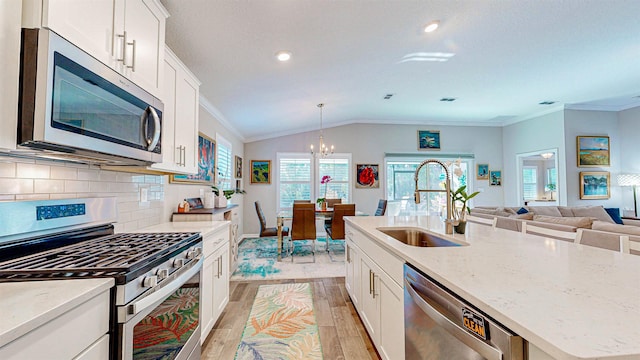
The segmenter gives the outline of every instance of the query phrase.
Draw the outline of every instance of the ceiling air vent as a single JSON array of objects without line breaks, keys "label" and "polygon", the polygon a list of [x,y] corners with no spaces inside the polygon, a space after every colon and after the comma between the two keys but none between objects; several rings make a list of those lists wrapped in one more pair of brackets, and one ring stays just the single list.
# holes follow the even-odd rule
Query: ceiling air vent
[{"label": "ceiling air vent", "polygon": [[551,105],[555,103],[555,101],[543,101],[538,104],[540,105]]},{"label": "ceiling air vent", "polygon": [[445,102],[452,102],[456,100],[456,98],[452,98],[446,97],[445,98],[441,98],[440,101]]},{"label": "ceiling air vent", "polygon": [[387,100],[391,99],[394,95],[394,94],[389,93],[391,94],[387,94],[382,98],[386,100]]}]

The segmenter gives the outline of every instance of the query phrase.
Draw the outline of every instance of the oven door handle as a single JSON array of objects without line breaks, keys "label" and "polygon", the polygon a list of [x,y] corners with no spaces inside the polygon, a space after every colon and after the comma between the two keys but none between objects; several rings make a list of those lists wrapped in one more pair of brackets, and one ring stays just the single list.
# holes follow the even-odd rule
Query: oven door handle
[{"label": "oven door handle", "polygon": [[479,339],[462,328],[436,309],[417,293],[413,286],[407,278],[404,279],[406,289],[415,304],[430,318],[445,330],[466,345],[487,359],[492,360],[502,360],[503,356],[502,352]]},{"label": "oven door handle", "polygon": [[182,268],[179,275],[178,273],[174,279],[173,274],[163,281],[170,281],[169,283],[156,291],[136,301],[128,306],[128,316],[133,316],[153,306],[158,302],[163,300],[177,290],[192,277],[198,273],[201,269],[203,260],[199,256],[196,261],[190,262],[187,266]]}]

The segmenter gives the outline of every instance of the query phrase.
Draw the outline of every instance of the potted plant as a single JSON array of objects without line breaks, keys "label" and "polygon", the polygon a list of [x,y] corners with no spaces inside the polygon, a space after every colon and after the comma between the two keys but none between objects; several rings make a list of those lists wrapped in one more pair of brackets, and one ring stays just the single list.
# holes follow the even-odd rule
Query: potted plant
[{"label": "potted plant", "polygon": [[556,189],[556,184],[554,183],[550,183],[546,185],[546,190],[550,192],[550,199],[553,200],[553,193]]},{"label": "potted plant", "polygon": [[325,185],[324,197],[320,198],[317,199],[317,202],[318,206],[322,208],[322,210],[326,210],[326,203],[325,201],[327,192],[327,188],[328,184],[333,179],[328,175],[324,175],[321,179],[320,183]]},{"label": "potted plant", "polygon": [[223,190],[221,196],[219,188],[216,186],[212,186],[212,190],[213,192],[216,196],[216,206],[214,207],[222,208],[226,207],[228,202],[232,197],[234,193],[244,194],[247,192],[241,189],[230,190],[232,189],[227,190]]},{"label": "potted plant", "polygon": [[[457,219],[457,224],[454,224],[454,229],[456,233],[463,234],[465,233],[466,225],[466,221],[464,218],[465,212],[470,214],[471,212],[470,208],[467,206],[467,202],[471,199],[479,194],[479,191],[469,194],[467,194],[466,189],[466,184],[451,192],[451,198],[453,211],[452,211],[454,219]],[[456,206],[457,203],[463,205],[458,209]]]}]

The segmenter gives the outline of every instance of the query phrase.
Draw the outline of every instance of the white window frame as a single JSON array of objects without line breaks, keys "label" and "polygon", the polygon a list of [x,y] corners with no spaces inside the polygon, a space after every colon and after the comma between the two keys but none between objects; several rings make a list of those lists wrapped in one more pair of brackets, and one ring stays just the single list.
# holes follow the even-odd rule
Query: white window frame
[{"label": "white window frame", "polygon": [[[347,183],[348,187],[348,195],[345,203],[351,203],[352,196],[353,190],[353,181],[355,170],[352,161],[352,153],[335,153],[325,159],[346,159],[348,162],[348,180],[345,182],[340,180],[340,183]],[[317,199],[324,196],[324,186],[320,183],[322,174],[318,174],[315,180],[316,181],[315,188],[315,199]],[[315,172],[319,171],[320,158],[314,158],[313,164]],[[332,181],[337,182],[336,179]]]},{"label": "white window frame", "polygon": [[[276,206],[277,212],[290,209],[291,208],[281,208],[280,205],[281,189],[280,182],[281,184],[280,175],[280,164],[282,159],[310,159],[310,181],[309,179],[311,202],[316,201],[313,197],[313,193],[314,189],[313,182],[315,178],[315,164],[311,154],[307,153],[276,153],[276,165],[275,169],[277,172],[278,176],[275,177],[276,191]],[[305,182],[296,182],[299,183],[307,183]]]},{"label": "white window frame", "polygon": [[[539,177],[538,166],[534,166],[526,165],[522,167],[522,183],[523,199],[526,201],[532,200],[536,200],[538,198],[539,182]],[[524,177],[524,171],[529,169],[533,169],[535,172],[535,182],[533,183],[526,183]],[[536,189],[535,196],[532,198],[527,198],[526,195],[526,190],[525,192],[526,185],[534,185],[535,191]]]},{"label": "white window frame", "polygon": [[[235,189],[234,184],[232,184],[233,172],[233,161],[232,163],[233,155],[233,150],[231,142],[222,136],[216,133],[216,146],[218,147],[216,150],[216,186],[221,190],[228,190]],[[222,152],[220,150],[224,147],[228,149],[228,156],[227,160],[228,168],[224,169],[220,168],[221,161],[220,160]]]}]

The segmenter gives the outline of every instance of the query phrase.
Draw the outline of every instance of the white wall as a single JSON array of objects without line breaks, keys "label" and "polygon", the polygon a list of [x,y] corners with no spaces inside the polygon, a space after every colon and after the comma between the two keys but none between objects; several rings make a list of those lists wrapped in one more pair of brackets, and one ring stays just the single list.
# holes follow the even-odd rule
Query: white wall
[{"label": "white wall", "polygon": [[[640,111],[640,107],[627,110],[618,113],[620,141],[620,173],[629,173],[640,174]],[[620,207],[629,211],[633,211],[634,206],[633,201],[632,187],[622,187],[619,189],[621,198]]]},{"label": "white wall", "polygon": [[[352,199],[358,210],[370,213],[374,211],[380,198],[384,198],[384,171],[382,171],[385,153],[405,153],[416,154],[425,159],[442,154],[461,153],[474,154],[476,163],[489,163],[492,168],[502,168],[502,129],[498,127],[466,127],[452,126],[352,124],[324,130],[325,143],[336,145],[336,152],[352,154],[352,173],[355,177],[355,164],[379,164],[381,168],[380,180],[381,185],[379,189],[352,189],[353,193]],[[272,170],[276,165],[276,152],[308,152],[310,143],[317,144],[319,132],[313,131],[304,133],[249,143],[245,144],[245,163],[248,167],[250,160],[272,160]],[[244,198],[246,211],[244,219],[244,228],[246,233],[259,233],[259,224],[253,208],[254,201],[260,200],[269,227],[276,225],[276,186],[274,181],[270,184],[250,185],[248,179],[244,186],[248,193]],[[502,187],[488,186],[488,181],[478,181],[474,179],[473,189],[484,191],[474,199],[474,206],[502,204],[503,200]],[[417,150],[417,133],[418,129],[427,130],[440,130],[441,142],[441,150],[436,152]]]},{"label": "white wall", "polygon": [[[565,110],[565,126],[566,156],[567,206],[585,206],[602,205],[606,207],[621,207],[620,187],[616,183],[615,177],[620,171],[621,162],[620,151],[621,138],[618,123],[618,114],[615,112],[593,111]],[[610,167],[577,167],[577,153],[576,136],[610,136]],[[579,173],[583,171],[606,171],[610,173],[611,179],[611,199],[584,200],[580,199]],[[625,138],[631,138],[625,134]]]},{"label": "white wall", "polygon": [[558,148],[558,161],[559,165],[558,172],[557,196],[559,204],[565,204],[567,195],[565,176],[566,167],[565,162],[564,116],[563,109],[555,112],[503,127],[503,145],[502,149],[504,161],[503,175],[504,201],[504,206],[515,206],[522,205],[522,200],[518,198],[517,173],[517,162],[516,155],[548,149]]}]

